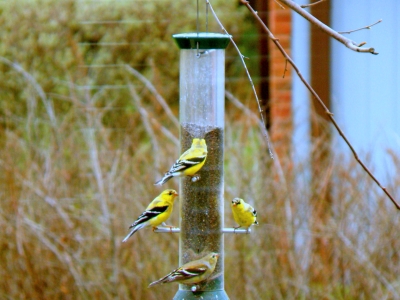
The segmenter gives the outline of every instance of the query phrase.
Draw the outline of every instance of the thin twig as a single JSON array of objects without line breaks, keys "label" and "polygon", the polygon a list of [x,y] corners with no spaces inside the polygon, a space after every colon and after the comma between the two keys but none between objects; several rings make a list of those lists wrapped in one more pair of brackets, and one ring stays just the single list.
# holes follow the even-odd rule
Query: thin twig
[{"label": "thin twig", "polygon": [[150,121],[156,129],[159,129],[164,135],[166,137],[172,141],[175,145],[178,148],[180,144],[179,139],[168,129],[164,126],[160,124],[160,123],[156,118],[150,117],[149,119]]},{"label": "thin twig", "polygon": [[43,89],[33,76],[29,73],[19,64],[11,61],[6,58],[2,57],[0,57],[0,61],[12,68],[18,72],[23,75],[23,76],[34,88],[38,94],[43,104],[50,119],[52,127],[55,128],[57,127],[57,122],[52,104],[47,97]]},{"label": "thin twig", "polygon": [[285,8],[279,1],[280,0],[274,0],[274,2],[278,4],[282,9],[286,9]]},{"label": "thin twig", "polygon": [[302,8],[306,8],[314,5],[321,4],[319,3],[323,2],[327,0],[321,0],[308,4],[303,5],[299,6]]},{"label": "thin twig", "polygon": [[139,72],[130,66],[129,65],[125,65],[125,69],[131,74],[133,75],[142,82],[149,91],[154,95],[156,99],[164,109],[167,115],[170,119],[175,125],[178,129],[180,127],[178,119],[175,117],[170,108],[165,100],[158,92],[151,82]]},{"label": "thin twig", "polygon": [[354,252],[354,257],[358,260],[360,264],[367,268],[369,268],[372,272],[377,278],[393,295],[396,299],[400,299],[400,295],[397,292],[395,288],[390,282],[384,275],[384,274],[380,272],[378,268],[372,263],[370,258],[366,256],[365,251],[361,251],[340,231],[337,232],[339,238],[343,243],[346,246]]},{"label": "thin twig", "polygon": [[160,174],[156,170],[160,170],[160,147],[152,126],[150,124],[149,117],[147,111],[142,107],[141,103],[140,98],[132,84],[128,84],[131,95],[139,112],[141,116],[142,121],[149,136],[151,140],[154,165],[154,169],[156,173],[153,175],[157,178]]},{"label": "thin twig", "polygon": [[[364,53],[370,53],[376,55],[378,54],[374,48],[361,48],[360,43],[357,43],[343,36],[325,24],[320,21],[296,3],[290,0],[278,0],[282,3],[286,5],[311,23],[315,25],[320,29],[325,32],[333,38],[345,45],[348,48],[354,51]],[[242,3],[245,4],[249,2],[245,0],[241,0]]]},{"label": "thin twig", "polygon": [[100,203],[104,221],[105,225],[107,233],[110,238],[112,234],[111,227],[111,215],[107,201],[106,192],[103,173],[100,162],[95,135],[95,128],[88,128],[85,132],[85,137],[89,150],[88,148],[90,159],[91,165],[93,172],[100,194]]},{"label": "thin twig", "polygon": [[359,31],[365,29],[371,29],[371,27],[378,24],[382,22],[382,19],[381,19],[376,22],[370,25],[360,28],[354,30],[339,32],[337,33],[341,34],[349,34],[353,32]]},{"label": "thin twig", "polygon": [[270,156],[273,161],[275,170],[277,171],[278,177],[285,189],[286,195],[285,200],[285,204],[287,220],[287,228],[288,232],[292,233],[291,224],[292,224],[291,201],[288,189],[288,185],[278,156],[277,155],[273,156],[275,152],[272,145],[270,141],[268,132],[266,128],[266,123],[262,111],[259,99],[253,82],[244,60],[245,57],[242,55],[238,47],[231,36],[224,27],[217,16],[210,3],[209,0],[206,0],[210,7],[210,9],[214,16],[216,21],[224,32],[229,35],[231,41],[235,48],[238,53],[246,72],[248,79],[251,84],[253,92],[255,96],[260,114],[261,120],[264,126],[262,126],[262,131],[266,139],[268,150]]},{"label": "thin twig", "polygon": [[339,134],[348,146],[353,154],[355,159],[373,180],[382,190],[386,194],[396,207],[396,208],[400,210],[400,206],[399,205],[385,187],[383,187],[376,177],[372,173],[360,159],[357,153],[335,120],[332,113],[329,110],[319,96],[306,80],[301,73],[298,67],[287,53],[279,42],[279,41],[272,33],[246,0],[240,0],[249,10],[258,21],[269,37],[277,47],[282,54],[285,58],[290,64],[296,72],[300,79],[314,97],[323,108],[334,126]]},{"label": "thin twig", "polygon": [[271,159],[275,159],[273,154],[269,136],[268,132],[266,128],[266,124],[265,120],[259,99],[253,82],[249,72],[246,64],[244,60],[245,56],[242,55],[238,47],[234,41],[232,37],[224,27],[217,16],[209,0],[206,0],[206,2],[209,6],[212,13],[215,19],[223,31],[229,36],[232,43],[238,53],[246,72],[248,79],[249,80],[254,94],[256,99],[261,118],[262,121],[264,125],[263,132],[267,142],[268,151],[271,158]]},{"label": "thin twig", "polygon": [[74,226],[68,214],[62,207],[59,200],[48,195],[38,187],[38,185],[26,179],[18,173],[16,173],[16,177],[21,181],[23,185],[33,191],[36,195],[42,199],[49,205],[55,209],[62,219],[63,219],[68,230],[71,230]]},{"label": "thin twig", "polygon": [[265,126],[265,125],[260,119],[257,114],[254,113],[247,107],[229,91],[225,91],[225,97],[235,106],[239,109],[245,114],[249,117],[256,121],[258,126],[261,130],[262,131]]},{"label": "thin twig", "polygon": [[70,273],[74,279],[74,280],[79,291],[83,297],[87,296],[87,291],[85,285],[85,281],[82,277],[80,272],[76,268],[76,262],[73,256],[72,256],[66,251],[61,251],[57,245],[48,237],[49,230],[47,230],[41,225],[33,221],[26,217],[25,216],[24,221],[26,226],[38,239],[41,243],[49,249],[66,268]]},{"label": "thin twig", "polygon": [[283,74],[282,78],[285,78],[285,75],[288,69],[287,68],[287,64],[288,62],[289,61],[285,60],[285,65]]},{"label": "thin twig", "polygon": [[60,141],[57,132],[57,120],[52,100],[47,97],[46,94],[41,86],[33,76],[29,73],[19,64],[11,61],[4,57],[0,57],[0,61],[12,68],[23,76],[24,78],[36,91],[44,106],[50,120],[51,128],[53,135],[59,149]]}]

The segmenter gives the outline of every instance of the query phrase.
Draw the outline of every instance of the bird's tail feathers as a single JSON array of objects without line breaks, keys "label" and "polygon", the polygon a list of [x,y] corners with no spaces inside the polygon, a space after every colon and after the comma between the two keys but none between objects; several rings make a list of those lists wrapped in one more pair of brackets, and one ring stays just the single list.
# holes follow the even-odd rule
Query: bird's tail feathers
[{"label": "bird's tail feathers", "polygon": [[167,276],[164,277],[151,283],[150,284],[148,287],[149,288],[155,285],[166,282],[164,281]]},{"label": "bird's tail feathers", "polygon": [[167,182],[169,180],[174,176],[169,173],[166,173],[163,178],[156,182],[154,185],[160,185],[160,186]]},{"label": "bird's tail feathers", "polygon": [[135,232],[144,227],[144,224],[140,224],[134,227],[133,228],[128,235],[124,238],[122,242],[126,242]]},{"label": "bird's tail feathers", "polygon": [[149,288],[160,283],[160,280],[156,280],[158,281],[155,281],[149,284],[148,288]]},{"label": "bird's tail feathers", "polygon": [[175,277],[175,276],[172,275],[179,269],[176,270],[168,274],[160,279],[155,281],[151,283],[150,284],[148,287],[151,287],[158,284],[168,283],[169,282],[174,281]]}]

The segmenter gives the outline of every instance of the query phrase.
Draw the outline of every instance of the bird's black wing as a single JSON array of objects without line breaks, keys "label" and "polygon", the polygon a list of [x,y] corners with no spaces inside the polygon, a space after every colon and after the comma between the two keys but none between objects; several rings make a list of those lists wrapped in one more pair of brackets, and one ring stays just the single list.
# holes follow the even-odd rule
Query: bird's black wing
[{"label": "bird's black wing", "polygon": [[169,206],[167,205],[163,206],[157,206],[143,212],[138,218],[129,228],[131,228],[135,226],[143,223],[152,219],[156,217],[167,210]]}]

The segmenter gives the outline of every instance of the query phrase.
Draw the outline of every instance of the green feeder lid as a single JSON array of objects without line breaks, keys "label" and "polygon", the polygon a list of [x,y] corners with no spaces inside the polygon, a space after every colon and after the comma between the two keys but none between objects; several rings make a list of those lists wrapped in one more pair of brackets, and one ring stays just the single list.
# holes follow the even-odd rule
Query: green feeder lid
[{"label": "green feeder lid", "polygon": [[216,33],[201,32],[197,33],[195,32],[193,33],[188,33],[174,34],[173,37],[178,45],[180,49],[225,49],[229,43],[231,36],[226,34]]}]

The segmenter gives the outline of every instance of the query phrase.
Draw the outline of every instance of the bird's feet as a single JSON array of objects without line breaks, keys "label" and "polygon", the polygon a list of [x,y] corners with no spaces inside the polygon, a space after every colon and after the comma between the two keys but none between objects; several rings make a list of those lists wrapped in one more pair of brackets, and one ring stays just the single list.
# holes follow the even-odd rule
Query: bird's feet
[{"label": "bird's feet", "polygon": [[192,182],[196,182],[200,180],[200,176],[201,175],[197,174],[193,176],[192,175],[191,180]]},{"label": "bird's feet", "polygon": [[170,233],[172,233],[172,228],[177,228],[175,226],[167,225],[166,223],[162,223],[163,227],[166,227],[170,229]]},{"label": "bird's feet", "polygon": [[199,285],[195,285],[191,287],[191,290],[193,293],[199,290],[200,288],[200,286]]}]

